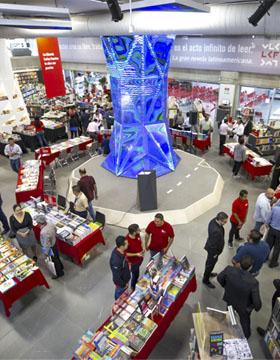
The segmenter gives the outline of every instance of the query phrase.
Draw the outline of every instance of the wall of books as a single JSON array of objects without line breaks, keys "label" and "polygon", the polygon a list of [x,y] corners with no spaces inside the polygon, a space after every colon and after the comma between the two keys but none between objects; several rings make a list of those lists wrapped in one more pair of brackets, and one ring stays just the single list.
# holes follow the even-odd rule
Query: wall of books
[{"label": "wall of books", "polygon": [[23,124],[29,124],[30,122],[29,116],[26,107],[25,103],[23,98],[17,81],[14,76],[10,59],[10,53],[7,47],[6,40],[4,39],[0,39],[0,55],[1,53],[0,62],[0,131],[8,132],[11,133],[12,127],[16,125]]},{"label": "wall of books", "polygon": [[269,322],[265,337],[265,341],[269,351],[273,359],[280,359],[280,298],[278,298],[274,307],[271,318]]}]

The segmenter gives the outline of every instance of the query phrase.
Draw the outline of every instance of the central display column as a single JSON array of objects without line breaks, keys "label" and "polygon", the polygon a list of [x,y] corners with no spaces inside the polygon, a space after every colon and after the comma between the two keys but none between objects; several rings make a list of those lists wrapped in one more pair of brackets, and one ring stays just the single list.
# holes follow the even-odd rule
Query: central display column
[{"label": "central display column", "polygon": [[132,35],[130,36],[116,36],[102,37],[104,51],[110,75],[111,91],[115,118],[113,130],[110,142],[110,153],[101,165],[118,176],[136,178],[141,171],[148,170],[155,170],[158,177],[175,170],[180,159],[174,151],[172,147],[167,116],[168,72],[170,53],[173,43],[174,37],[162,35]]}]

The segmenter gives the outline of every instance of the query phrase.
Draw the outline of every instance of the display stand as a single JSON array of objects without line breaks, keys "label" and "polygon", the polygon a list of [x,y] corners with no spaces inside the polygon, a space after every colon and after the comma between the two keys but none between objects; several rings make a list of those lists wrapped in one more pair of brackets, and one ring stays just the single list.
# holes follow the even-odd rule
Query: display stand
[{"label": "display stand", "polygon": [[[210,337],[213,333],[215,334],[219,333],[221,335],[225,354],[226,350],[226,346],[225,343],[231,343],[230,346],[242,355],[242,357],[232,357],[230,358],[247,359],[253,359],[248,343],[244,335],[241,327],[236,316],[235,315],[236,325],[232,325],[232,324],[229,312],[210,311],[208,312],[202,312],[194,313],[193,316],[194,327],[198,353],[192,350],[192,356],[189,358],[195,359],[199,358],[205,360],[209,360],[214,358],[210,356],[210,346],[213,353],[213,344],[210,345]],[[215,359],[223,359],[223,355],[215,355]]]},{"label": "display stand", "polygon": [[157,196],[156,175],[156,171],[154,170],[150,170],[148,171],[144,171],[138,174],[137,178],[138,188],[138,199],[140,210],[140,211],[144,211],[153,210],[157,209]]},{"label": "display stand", "polygon": [[[259,155],[248,149],[246,151],[246,155],[247,157],[243,165],[244,170],[249,174],[252,180],[255,180],[256,177],[261,176],[267,176],[271,173],[273,166],[270,162],[263,158],[259,157]],[[224,145],[224,153],[228,155],[231,158],[235,157],[234,156],[233,152],[235,144],[237,143],[229,143]]]},{"label": "display stand", "polygon": [[268,324],[264,340],[268,350],[270,354],[273,359],[280,359],[280,298],[277,298],[271,317]]}]

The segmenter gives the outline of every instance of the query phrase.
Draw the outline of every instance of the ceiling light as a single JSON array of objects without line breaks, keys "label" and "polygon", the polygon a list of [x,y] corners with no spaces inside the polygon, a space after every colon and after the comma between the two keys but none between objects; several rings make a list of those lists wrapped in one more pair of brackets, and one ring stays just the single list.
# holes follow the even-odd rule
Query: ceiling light
[{"label": "ceiling light", "polygon": [[259,6],[253,15],[248,19],[249,23],[253,25],[253,26],[257,26],[259,21],[263,18],[273,5],[276,1],[277,0],[265,0],[261,1]]}]

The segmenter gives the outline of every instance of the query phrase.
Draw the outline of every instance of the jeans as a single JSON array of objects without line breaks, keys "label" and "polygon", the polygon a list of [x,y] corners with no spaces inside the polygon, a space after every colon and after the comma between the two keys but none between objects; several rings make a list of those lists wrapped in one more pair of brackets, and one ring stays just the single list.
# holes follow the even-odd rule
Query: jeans
[{"label": "jeans", "polygon": [[236,224],[232,222],[231,223],[231,228],[229,234],[229,239],[228,243],[231,244],[233,243],[233,238],[235,235],[235,239],[238,240],[240,239],[239,228],[238,229],[238,224]]},{"label": "jeans", "polygon": [[260,222],[256,221],[255,224],[254,230],[260,231],[260,229],[264,223],[262,222]]},{"label": "jeans", "polygon": [[219,154],[222,155],[224,154],[224,149],[223,147],[226,142],[226,135],[220,135],[220,141],[219,150]]},{"label": "jeans", "polygon": [[117,300],[123,293],[126,289],[126,287],[122,287],[124,288],[116,286],[115,291],[115,300]]},{"label": "jeans", "polygon": [[3,226],[3,230],[5,231],[9,231],[10,229],[7,218],[3,211],[2,207],[0,205],[0,220]]},{"label": "jeans", "polygon": [[70,128],[71,138],[72,139],[76,137],[78,137],[78,128]]},{"label": "jeans", "polygon": [[207,259],[206,261],[204,274],[203,278],[203,282],[208,283],[210,282],[210,276],[218,260],[218,254],[213,253],[208,251]]},{"label": "jeans", "polygon": [[44,132],[39,132],[41,133],[37,133],[36,136],[37,139],[40,145],[40,147],[44,147],[47,146],[45,147],[49,146],[47,141],[44,135]]},{"label": "jeans", "polygon": [[266,241],[268,244],[271,251],[273,248],[272,258],[271,256],[270,264],[274,265],[277,264],[279,258],[280,250],[280,231],[270,227],[267,237]]},{"label": "jeans", "polygon": [[81,212],[74,210],[73,209],[73,213],[85,219],[87,219],[87,211],[83,211]]},{"label": "jeans", "polygon": [[158,251],[152,250],[150,249],[151,260],[156,254],[160,253],[161,254],[161,258],[164,254],[164,252],[162,251]]},{"label": "jeans", "polygon": [[10,159],[10,163],[12,170],[16,172],[17,173],[18,173],[20,166],[20,158],[16,159]]},{"label": "jeans", "polygon": [[242,162],[236,161],[234,161],[234,165],[232,171],[234,176],[235,174],[235,177],[238,173],[241,167],[243,162],[241,161]]},{"label": "jeans", "polygon": [[132,264],[131,265],[131,288],[134,290],[136,286],[136,284],[138,280],[140,271],[140,267],[142,263],[142,260],[140,263]]},{"label": "jeans", "polygon": [[89,208],[88,206],[89,213],[91,217],[93,220],[94,222],[95,220],[95,211],[93,205],[93,201],[89,201],[88,199]]}]

